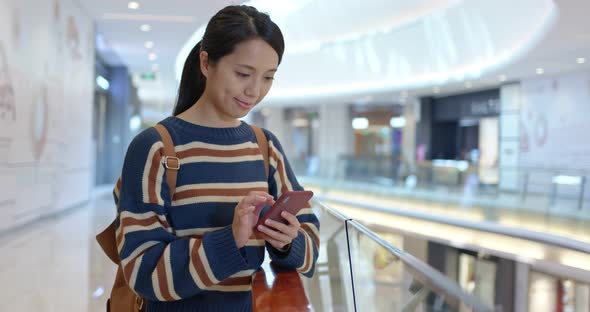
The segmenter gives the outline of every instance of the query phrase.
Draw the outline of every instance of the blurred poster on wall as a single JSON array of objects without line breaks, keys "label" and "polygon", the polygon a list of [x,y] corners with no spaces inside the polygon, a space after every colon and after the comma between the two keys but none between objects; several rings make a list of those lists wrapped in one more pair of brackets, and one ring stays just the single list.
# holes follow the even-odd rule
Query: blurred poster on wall
[{"label": "blurred poster on wall", "polygon": [[520,167],[533,167],[567,169],[590,169],[590,144],[587,135],[590,131],[590,123],[588,119],[590,115],[590,72],[584,72],[542,79],[534,79],[522,82],[522,103],[520,115]]}]

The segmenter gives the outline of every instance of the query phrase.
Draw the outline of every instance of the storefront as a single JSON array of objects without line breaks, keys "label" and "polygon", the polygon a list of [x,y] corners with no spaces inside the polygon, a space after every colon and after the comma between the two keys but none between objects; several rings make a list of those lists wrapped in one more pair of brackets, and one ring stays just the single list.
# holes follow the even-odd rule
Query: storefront
[{"label": "storefront", "polygon": [[[438,98],[425,98],[421,100],[421,118],[417,132],[417,149],[424,150],[425,159],[432,161],[432,166],[439,166],[442,171],[448,171],[448,167],[458,173],[457,177],[469,167],[476,171],[479,184],[488,185],[495,185],[499,182],[498,166],[500,95],[498,89]],[[466,182],[455,179],[451,179],[450,183],[461,183]]]},{"label": "storefront", "polygon": [[403,116],[403,109],[402,105],[386,104],[379,105],[355,105],[351,106],[351,122],[354,135],[354,154],[347,156],[349,177],[375,179],[385,179],[390,182],[397,180],[400,173],[399,171],[404,161],[401,156],[402,154],[402,135],[405,124],[405,120]]}]

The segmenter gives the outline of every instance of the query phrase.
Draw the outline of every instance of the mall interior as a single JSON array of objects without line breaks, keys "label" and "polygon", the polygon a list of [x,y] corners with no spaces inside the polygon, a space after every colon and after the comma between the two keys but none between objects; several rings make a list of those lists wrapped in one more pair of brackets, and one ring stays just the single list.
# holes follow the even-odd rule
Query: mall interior
[{"label": "mall interior", "polygon": [[151,0],[0,0],[0,212],[0,281],[0,311],[104,311],[117,269],[94,240],[118,213],[111,194],[122,169],[127,148],[136,135],[172,115],[183,65],[191,48],[202,38],[209,18],[226,5],[247,4],[269,14],[285,36],[285,53],[269,94],[243,120],[271,131],[281,142],[285,155],[301,186],[316,193],[310,204],[320,222],[320,247],[314,275],[310,278],[294,273],[295,285],[283,279],[284,273],[265,262],[265,296],[288,298],[255,302],[254,311],[483,311],[590,312],[590,138],[590,30],[589,0],[217,0],[213,1]]}]

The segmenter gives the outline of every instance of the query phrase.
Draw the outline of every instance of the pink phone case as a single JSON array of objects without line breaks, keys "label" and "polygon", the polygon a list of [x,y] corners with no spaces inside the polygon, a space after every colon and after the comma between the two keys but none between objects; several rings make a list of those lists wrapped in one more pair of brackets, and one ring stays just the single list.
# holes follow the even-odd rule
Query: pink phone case
[{"label": "pink phone case", "polygon": [[313,192],[306,190],[304,191],[288,191],[282,194],[281,196],[269,210],[261,217],[256,225],[256,228],[270,218],[271,219],[288,225],[288,221],[281,216],[281,211],[286,211],[294,215],[296,215],[303,208],[304,208],[309,201],[313,196]]}]

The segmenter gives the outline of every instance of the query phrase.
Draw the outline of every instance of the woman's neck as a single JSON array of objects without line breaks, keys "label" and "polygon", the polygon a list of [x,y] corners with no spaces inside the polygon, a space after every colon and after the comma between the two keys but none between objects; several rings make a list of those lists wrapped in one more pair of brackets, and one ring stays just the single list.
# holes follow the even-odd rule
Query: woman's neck
[{"label": "woman's neck", "polygon": [[207,101],[203,96],[197,102],[184,112],[176,116],[177,117],[191,123],[203,126],[217,128],[237,127],[241,123],[239,119],[231,118],[224,119],[222,115],[215,109],[215,105],[211,102]]}]

